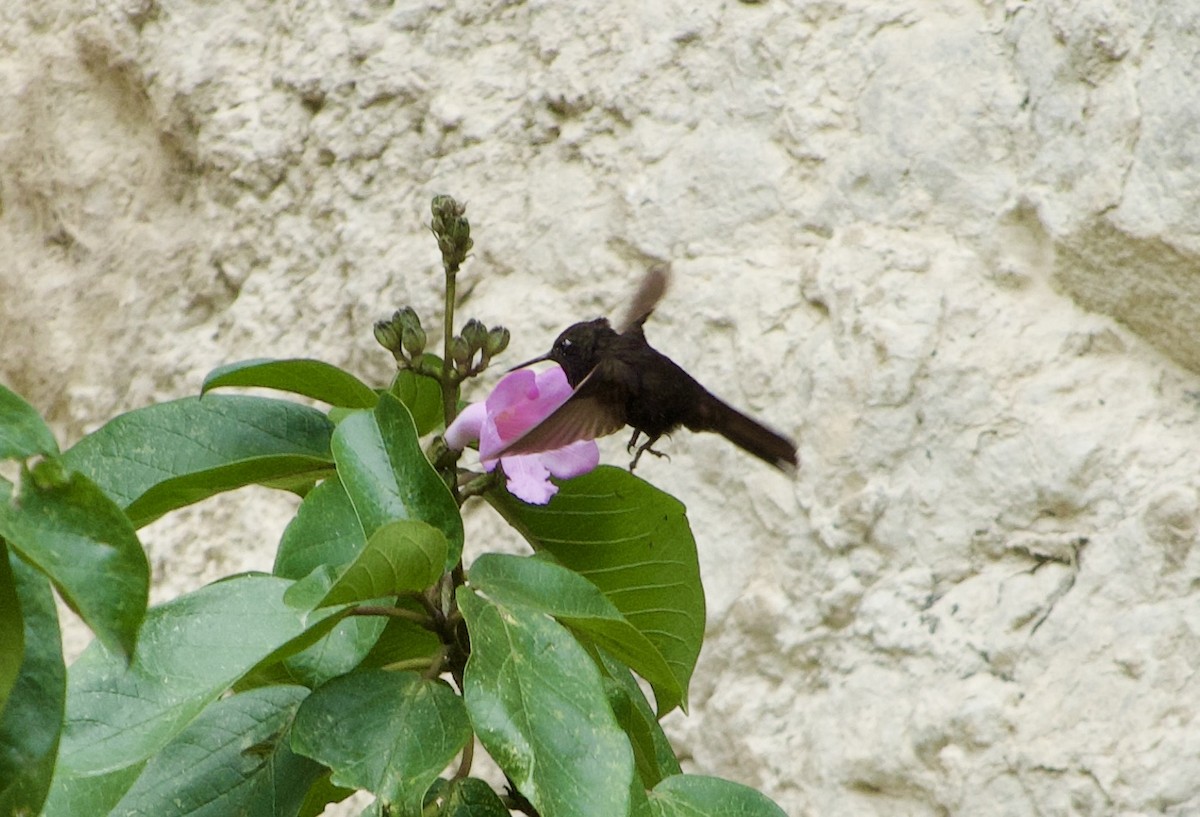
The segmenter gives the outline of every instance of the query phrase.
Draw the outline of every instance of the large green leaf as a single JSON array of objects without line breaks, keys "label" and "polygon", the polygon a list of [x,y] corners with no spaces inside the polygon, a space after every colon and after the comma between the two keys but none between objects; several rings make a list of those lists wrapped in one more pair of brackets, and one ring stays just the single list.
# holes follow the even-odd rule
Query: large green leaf
[{"label": "large green leaf", "polygon": [[93,643],[70,669],[67,705],[67,724],[52,793],[50,813],[64,815],[105,813],[132,781],[128,770],[137,769],[176,737],[185,726],[243,675],[265,661],[282,660],[317,639],[336,622],[337,607],[313,612],[288,605],[283,598],[292,582],[271,576],[245,575],[218,582],[149,610],[131,666],[98,643]]},{"label": "large green leaf", "polygon": [[[406,406],[414,420],[419,436],[423,436],[438,427],[444,422],[441,387],[437,380],[417,374],[410,370],[399,370],[388,390]],[[439,367],[441,359],[433,358]]]},{"label": "large green leaf", "polygon": [[754,789],[719,778],[695,775],[675,775],[660,782],[650,794],[650,810],[653,817],[787,817],[783,811],[767,797]]},{"label": "large green leaf", "polygon": [[[527,505],[501,489],[487,493],[488,501],[539,551],[549,552],[561,564],[589,579],[642,634],[656,647],[686,691],[703,640],[705,603],[695,543],[682,503],[622,469],[605,466],[564,483],[547,506]],[[659,714],[664,714],[664,701],[659,701]]]},{"label": "large green leaf", "polygon": [[17,593],[16,579],[10,565],[8,548],[3,538],[0,538],[0,644],[4,644],[4,649],[0,649],[0,713],[4,708],[5,704],[19,674],[25,651],[24,633],[25,629],[20,600]]},{"label": "large green leaf", "polygon": [[278,576],[300,580],[321,565],[339,566],[350,562],[365,546],[366,539],[353,506],[336,474],[322,482],[306,495],[282,536],[273,571]]},{"label": "large green leaf", "polygon": [[246,692],[211,704],[146,764],[140,776],[111,812],[110,817],[279,817],[297,814],[309,787],[324,771],[319,765],[290,751],[288,729],[296,710],[309,691],[301,686],[276,686]]},{"label": "large green leaf", "polygon": [[24,459],[37,455],[57,455],[58,447],[53,435],[36,410],[19,395],[0,384],[0,459]]},{"label": "large green leaf", "polygon": [[349,408],[372,408],[378,399],[376,392],[353,375],[333,365],[315,359],[253,359],[224,365],[210,372],[202,386],[201,395],[215,388],[231,386],[269,388],[303,395],[335,406]]},{"label": "large green leaf", "polygon": [[[412,621],[402,618],[391,618],[380,636],[366,657],[361,661],[361,666],[374,668],[385,667],[402,662],[411,662],[431,657],[441,645],[437,636],[429,630]],[[396,601],[396,606],[415,612],[424,612],[424,608],[410,598],[402,598]]]},{"label": "large green leaf", "polygon": [[444,804],[439,817],[510,817],[510,811],[505,806],[493,788],[486,782],[480,779],[469,778],[456,778],[450,781],[444,795]]},{"label": "large green leaf", "polygon": [[469,629],[472,647],[464,677],[464,696],[471,722],[483,746],[540,813],[554,817],[627,817],[631,783],[634,773],[632,751],[605,698],[601,676],[591,658],[564,627],[534,608],[486,600],[467,586],[459,589],[457,599]]},{"label": "large green leaf", "polygon": [[629,738],[641,784],[648,790],[666,777],[682,773],[679,762],[643,692],[628,667],[600,650],[596,654],[598,664],[605,678],[606,694],[617,721]]},{"label": "large green leaf", "polygon": [[0,533],[23,558],[46,574],[54,583],[65,602],[76,611],[106,645],[127,655],[132,652],[148,602],[149,567],[144,551],[128,518],[94,483],[82,474],[65,472],[57,460],[44,460],[23,475],[19,491],[14,497],[11,484],[0,481]]},{"label": "large green leaf", "polygon": [[[47,577],[10,553],[4,557],[11,571],[24,629],[24,652],[19,654],[20,670],[7,700],[0,711],[0,815],[38,814],[45,799],[54,769],[63,719],[66,690],[66,671],[63,661],[59,627],[52,591]],[[0,651],[10,650],[11,642],[5,642]]]},{"label": "large green leaf", "polygon": [[317,689],[300,708],[292,731],[292,749],[331,767],[333,784],[367,789],[395,807],[398,814],[420,814],[423,798],[440,773],[472,737],[463,701],[443,681],[423,679],[415,673],[362,670],[337,678]]},{"label": "large green leaf", "polygon": [[55,774],[43,813],[48,817],[93,817],[97,815],[108,815],[112,808],[136,781],[147,761],[143,759],[126,767],[95,774],[75,774],[65,771],[61,765],[54,769]]},{"label": "large green leaf", "polygon": [[[311,645],[279,662],[266,663],[238,681],[234,689],[244,690],[276,684],[298,684],[312,689],[359,666],[374,647],[389,620],[380,616],[349,616],[337,622],[333,629]],[[390,599],[378,603],[391,603]]]},{"label": "large green leaf", "polygon": [[[297,817],[321,817],[324,813],[327,805],[343,801],[354,794],[355,790],[334,785],[331,781],[329,773],[327,769],[324,774],[315,781],[308,791],[304,802],[299,810]],[[502,817],[511,817],[506,814]]]},{"label": "large green leaf", "polygon": [[254,483],[297,489],[333,472],[329,444],[334,426],[322,412],[291,402],[251,396],[217,394],[152,405],[120,415],[64,453],[66,465],[87,475],[124,509],[138,528],[166,513],[224,491]]},{"label": "large green leaf", "polygon": [[469,574],[471,584],[493,600],[528,605],[551,615],[580,635],[603,647],[623,661],[651,684],[662,711],[670,711],[680,703],[687,679],[677,677],[655,645],[640,631],[632,626],[610,600],[592,583],[570,570],[542,559],[499,554],[484,554],[472,564]]},{"label": "large green leaf", "polygon": [[416,520],[425,522],[442,531],[447,540],[448,550],[445,566],[448,571],[461,557],[464,536],[462,520],[456,502],[421,450],[413,420],[404,406],[391,394],[383,394],[374,410],[356,412],[346,417],[338,426],[333,436],[332,448],[339,475],[368,537],[385,524],[398,520]]},{"label": "large green leaf", "polygon": [[382,525],[372,534],[365,547],[342,571],[320,605],[341,604],[425,589],[431,585],[442,575],[447,551],[446,540],[441,531],[421,521],[397,520]]}]

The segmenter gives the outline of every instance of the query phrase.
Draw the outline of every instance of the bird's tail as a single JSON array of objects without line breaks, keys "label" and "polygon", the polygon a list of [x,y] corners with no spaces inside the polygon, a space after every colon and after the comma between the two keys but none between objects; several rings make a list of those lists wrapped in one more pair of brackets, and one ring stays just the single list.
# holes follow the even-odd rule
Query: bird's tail
[{"label": "bird's tail", "polygon": [[697,422],[687,426],[695,431],[715,431],[747,452],[784,471],[794,471],[798,466],[798,456],[796,446],[794,442],[745,415],[708,393],[696,412]]}]

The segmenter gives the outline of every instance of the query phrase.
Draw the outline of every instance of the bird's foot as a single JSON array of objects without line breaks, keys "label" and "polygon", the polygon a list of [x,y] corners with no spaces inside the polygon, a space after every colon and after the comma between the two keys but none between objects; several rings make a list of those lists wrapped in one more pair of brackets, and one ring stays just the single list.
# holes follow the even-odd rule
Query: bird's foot
[{"label": "bird's foot", "polygon": [[[658,437],[654,437],[638,447],[637,451],[629,465],[629,469],[631,473],[635,470],[637,464],[642,454],[647,452],[659,458],[664,458],[670,460],[669,455],[663,452],[655,450],[651,446],[657,441]],[[630,446],[632,447],[632,440]]]},{"label": "bird's foot", "polygon": [[632,453],[640,437],[642,432],[635,428],[626,448],[627,453]]}]

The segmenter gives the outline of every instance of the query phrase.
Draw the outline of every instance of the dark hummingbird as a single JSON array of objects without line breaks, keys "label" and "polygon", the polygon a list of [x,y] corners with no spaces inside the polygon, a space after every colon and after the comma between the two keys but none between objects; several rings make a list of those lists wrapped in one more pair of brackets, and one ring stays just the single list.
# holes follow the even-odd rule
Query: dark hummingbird
[{"label": "dark hummingbird", "polygon": [[794,469],[798,462],[796,446],[791,440],[771,430],[718,399],[670,359],[650,346],[644,335],[643,326],[667,288],[670,268],[658,265],[649,270],[633,300],[625,320],[615,330],[605,318],[576,323],[560,333],[549,353],[513,368],[517,369],[548,359],[559,364],[574,392],[563,405],[499,453],[504,454],[527,454],[553,450],[575,441],[609,435],[627,425],[635,429],[626,449],[632,452],[643,434],[647,438],[637,449],[629,468],[632,472],[643,452],[666,456],[652,447],[661,437],[682,426],[694,431],[715,431],[746,451],[784,471]]}]

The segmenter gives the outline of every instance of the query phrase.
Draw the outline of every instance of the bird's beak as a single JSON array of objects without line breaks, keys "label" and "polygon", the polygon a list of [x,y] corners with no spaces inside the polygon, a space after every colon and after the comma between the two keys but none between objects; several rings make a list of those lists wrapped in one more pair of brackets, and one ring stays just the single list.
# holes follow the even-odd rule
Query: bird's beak
[{"label": "bird's beak", "polygon": [[524,368],[536,363],[549,360],[551,355],[547,354],[532,359],[511,368],[504,373],[506,374]]}]

